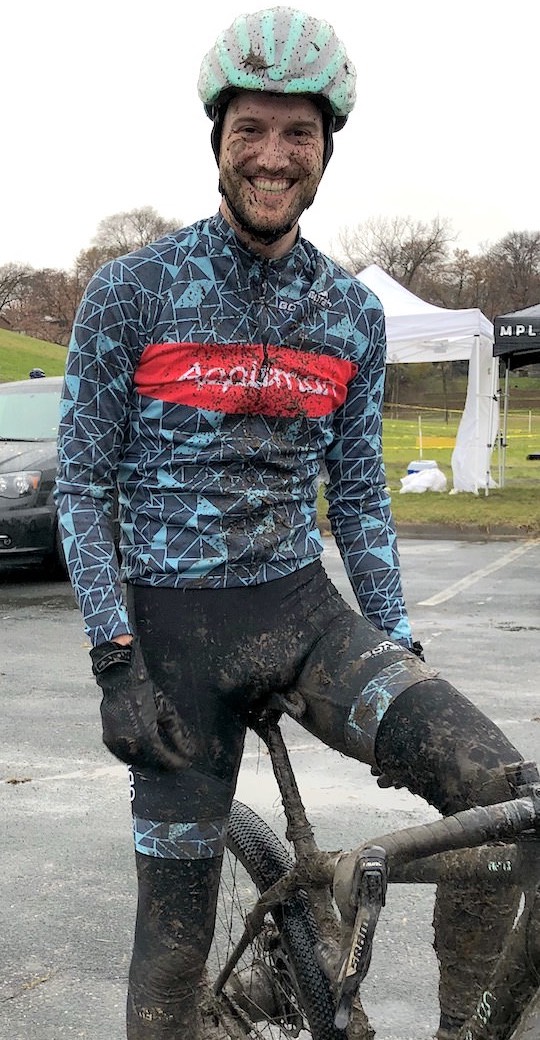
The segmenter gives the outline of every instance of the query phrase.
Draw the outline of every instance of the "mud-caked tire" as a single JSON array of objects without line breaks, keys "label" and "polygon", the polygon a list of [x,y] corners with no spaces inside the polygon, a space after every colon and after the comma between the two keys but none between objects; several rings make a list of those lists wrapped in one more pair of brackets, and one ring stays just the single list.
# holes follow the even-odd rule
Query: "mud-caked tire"
[{"label": "mud-caked tire", "polygon": [[[286,904],[276,909],[272,914],[275,926],[279,934],[279,943],[292,970],[298,1007],[302,1013],[305,1025],[300,1034],[303,1040],[346,1040],[345,1034],[334,1026],[335,1005],[329,981],[317,963],[315,952],[318,935],[314,918],[305,898],[299,893]],[[286,850],[272,830],[247,806],[235,800],[231,812],[226,843],[229,854],[241,863],[259,892],[263,892],[281,878],[293,865]],[[292,1034],[275,1023],[266,1034],[259,1025],[254,1026],[253,1037],[284,1037]]]}]

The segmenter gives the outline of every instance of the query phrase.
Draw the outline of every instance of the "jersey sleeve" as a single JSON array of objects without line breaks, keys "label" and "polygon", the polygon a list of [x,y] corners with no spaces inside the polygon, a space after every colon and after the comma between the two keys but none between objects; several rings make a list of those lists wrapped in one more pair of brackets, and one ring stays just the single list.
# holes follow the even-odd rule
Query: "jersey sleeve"
[{"label": "jersey sleeve", "polygon": [[59,518],[59,525],[68,571],[90,640],[94,646],[130,631],[115,548],[112,522],[118,462],[121,456],[123,433],[135,366],[140,348],[141,299],[137,288],[126,275],[122,261],[114,261],[99,271],[88,285],[77,314],[69,347],[62,395],[59,434],[59,464],[55,493]]},{"label": "jersey sleeve", "polygon": [[329,504],[328,517],[350,581],[361,610],[374,625],[402,644],[412,647],[412,636],[403,596],[395,530],[388,493],[385,488],[385,474],[382,459],[382,420],[386,343],[384,316],[381,305],[370,309],[370,336],[368,346],[359,364],[359,370],[350,384],[346,401],[336,414],[334,425],[334,439],[327,452],[326,461],[329,478],[327,493]]}]

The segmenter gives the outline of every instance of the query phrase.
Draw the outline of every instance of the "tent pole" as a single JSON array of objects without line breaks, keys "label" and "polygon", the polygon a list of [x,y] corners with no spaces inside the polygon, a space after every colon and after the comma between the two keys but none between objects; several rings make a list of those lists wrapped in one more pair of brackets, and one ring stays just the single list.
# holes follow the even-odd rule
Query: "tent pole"
[{"label": "tent pole", "polygon": [[503,411],[505,407],[505,391],[500,389],[500,362],[498,368],[498,405],[497,428],[496,436],[497,442],[497,484],[499,488],[503,488],[503,449],[500,443],[503,439],[503,413],[499,403],[503,401]]},{"label": "tent pole", "polygon": [[509,390],[509,375],[510,371],[508,359],[505,359],[505,375],[504,398],[503,420],[501,452],[502,466],[501,470],[502,474],[501,481],[501,487],[505,487],[505,473],[506,451],[507,440],[508,420]]},{"label": "tent pole", "polygon": [[[479,335],[475,335],[474,339],[476,356],[476,383],[475,406],[475,425],[476,429],[475,444],[475,478],[474,493],[478,495],[479,487],[479,453],[480,447],[479,442],[480,420],[480,339]],[[485,492],[487,495],[487,486]]]},{"label": "tent pole", "polygon": [[493,446],[493,437],[497,435],[494,426],[494,405],[497,398],[499,363],[499,359],[494,357],[492,361],[491,378],[490,397],[488,415],[488,443],[486,447],[487,454],[486,461],[486,473],[485,477],[486,483],[486,494],[487,494],[491,479],[491,461]]}]

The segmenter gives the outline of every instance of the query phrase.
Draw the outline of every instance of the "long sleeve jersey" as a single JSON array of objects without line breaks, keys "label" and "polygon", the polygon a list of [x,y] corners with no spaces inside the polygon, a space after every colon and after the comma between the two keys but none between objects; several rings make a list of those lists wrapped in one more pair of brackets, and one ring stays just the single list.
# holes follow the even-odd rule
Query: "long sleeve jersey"
[{"label": "long sleeve jersey", "polygon": [[[329,521],[363,614],[393,638],[410,646],[412,639],[402,594],[395,537],[381,456],[381,420],[385,351],[384,315],[376,296],[301,237],[283,259],[266,260],[243,245],[220,214],[103,266],[90,281],[79,308],[68,353],[62,401],[56,497],[67,564],[89,637],[94,645],[130,631],[121,582],[158,586],[222,588],[270,581],[315,561],[324,549],[316,516],[317,485],[323,462],[328,472]],[[116,488],[120,504],[122,576],[118,571],[111,527],[111,508]]]}]

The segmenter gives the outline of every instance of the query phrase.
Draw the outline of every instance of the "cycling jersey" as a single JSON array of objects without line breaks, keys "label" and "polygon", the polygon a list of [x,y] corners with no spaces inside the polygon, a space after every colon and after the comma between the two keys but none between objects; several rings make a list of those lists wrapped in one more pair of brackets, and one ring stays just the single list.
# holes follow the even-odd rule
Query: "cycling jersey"
[{"label": "cycling jersey", "polygon": [[408,646],[412,639],[402,596],[395,536],[381,458],[381,408],[384,380],[385,336],[382,307],[372,292],[300,237],[286,257],[269,261],[245,247],[219,213],[104,266],[90,281],[78,312],[68,355],[60,425],[57,499],[66,560],[89,635],[94,645],[130,630],[112,543],[110,519],[113,490],[117,485],[121,508],[123,577],[136,585],[218,588],[257,584],[284,576],[317,560],[323,547],[316,516],[317,487],[323,461],[328,469],[329,519],[361,609],[372,622]]}]

